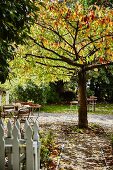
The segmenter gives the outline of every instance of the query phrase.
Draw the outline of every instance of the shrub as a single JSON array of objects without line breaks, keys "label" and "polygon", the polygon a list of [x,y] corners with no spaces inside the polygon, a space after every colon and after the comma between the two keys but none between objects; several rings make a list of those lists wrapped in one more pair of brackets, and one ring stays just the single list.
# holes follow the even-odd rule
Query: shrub
[{"label": "shrub", "polygon": [[15,98],[15,100],[22,101],[33,101],[35,103],[42,103],[43,99],[42,93],[42,89],[37,85],[30,81],[24,86],[22,86],[18,85],[16,89],[15,87],[13,94],[12,92],[13,98]]}]

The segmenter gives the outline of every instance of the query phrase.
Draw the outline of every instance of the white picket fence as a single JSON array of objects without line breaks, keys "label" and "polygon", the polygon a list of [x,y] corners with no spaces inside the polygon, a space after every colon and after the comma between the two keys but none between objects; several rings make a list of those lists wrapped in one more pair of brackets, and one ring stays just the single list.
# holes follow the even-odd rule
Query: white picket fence
[{"label": "white picket fence", "polygon": [[[5,125],[4,124],[2,120],[0,118],[0,170],[7,170],[5,169],[12,170],[25,170],[23,169],[30,170],[40,170],[40,144],[41,146],[39,139],[39,128],[36,122],[33,126],[33,127],[30,126],[28,121],[26,119],[25,125],[24,123],[23,133],[21,133],[20,123],[18,119],[13,126],[11,120],[8,121],[7,126]],[[6,167],[6,163],[7,161],[7,165]]]}]

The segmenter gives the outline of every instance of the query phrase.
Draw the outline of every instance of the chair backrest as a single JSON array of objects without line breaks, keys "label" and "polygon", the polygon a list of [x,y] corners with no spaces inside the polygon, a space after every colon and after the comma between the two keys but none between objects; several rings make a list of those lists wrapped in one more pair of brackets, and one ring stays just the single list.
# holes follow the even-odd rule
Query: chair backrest
[{"label": "chair backrest", "polygon": [[4,112],[8,110],[15,110],[15,106],[13,105],[3,105],[3,112]]},{"label": "chair backrest", "polygon": [[21,118],[19,119],[24,118],[29,118],[31,111],[30,107],[21,107],[18,111],[18,118]]},{"label": "chair backrest", "polygon": [[90,98],[96,100],[98,98],[95,96],[90,96]]}]

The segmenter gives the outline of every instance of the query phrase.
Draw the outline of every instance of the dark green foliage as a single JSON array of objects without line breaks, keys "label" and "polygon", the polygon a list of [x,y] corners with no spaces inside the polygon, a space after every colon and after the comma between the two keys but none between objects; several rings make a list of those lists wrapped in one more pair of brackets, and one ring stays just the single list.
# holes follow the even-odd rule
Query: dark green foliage
[{"label": "dark green foliage", "polygon": [[37,9],[35,6],[35,5],[34,1],[26,0],[1,0],[0,3],[0,82],[3,83],[4,83],[8,75],[9,71],[8,66],[9,68],[8,61],[9,60],[13,59],[14,53],[14,45],[16,48],[16,44],[25,42],[23,41],[27,35],[27,31],[28,32],[31,25],[32,25],[36,15],[35,14],[35,13]]},{"label": "dark green foliage", "polygon": [[76,96],[75,98],[75,93],[72,91],[63,91],[65,92],[61,93],[62,101],[69,102],[73,100],[75,100]]},{"label": "dark green foliage", "polygon": [[113,73],[112,69],[113,71],[113,66],[111,66],[107,68],[102,68],[99,70],[99,74],[95,77],[92,77],[91,79],[90,86],[90,90],[94,91],[94,95],[97,96],[98,100],[99,101],[103,102],[102,101],[112,102],[113,100]]},{"label": "dark green foliage", "polygon": [[57,84],[55,83],[50,83],[47,91],[47,96],[46,97],[47,103],[56,103],[61,102],[61,100],[59,96],[59,94],[57,90]]},{"label": "dark green foliage", "polygon": [[112,1],[113,0],[79,0],[84,6],[86,8],[90,6],[91,5],[100,5],[98,6],[102,5],[106,7],[108,7],[113,8]]},{"label": "dark green foliage", "polygon": [[4,41],[1,42],[0,40],[0,80],[3,84],[4,83],[7,77],[9,72],[9,67],[8,69],[9,65],[7,61],[9,59],[13,59],[13,54],[14,48],[6,42]]},{"label": "dark green foliage", "polygon": [[43,102],[42,89],[32,82],[30,81],[25,85],[27,86],[19,86],[15,89],[13,94],[11,94],[15,97],[12,97],[16,99],[14,100],[21,101],[33,101],[35,103],[41,103]]},{"label": "dark green foliage", "polygon": [[12,100],[25,101],[33,101],[35,103],[46,103],[51,104],[64,102],[68,102],[76,98],[74,92],[66,90],[64,90],[64,83],[63,81],[59,81],[54,83],[48,83],[50,84],[46,86],[42,85],[39,86],[35,84],[31,81],[30,81],[25,84],[27,85],[21,86],[20,85],[16,88],[15,88],[13,93],[12,94]]},{"label": "dark green foliage", "polygon": [[[18,42],[22,37],[24,32],[22,31],[25,29],[29,30],[30,25],[32,24],[33,18],[34,17],[36,8],[34,4],[35,4],[34,1],[26,0],[1,0],[0,3],[0,40],[5,40],[9,42],[14,42],[14,41]],[[32,12],[32,16],[31,14]]]},{"label": "dark green foliage", "polygon": [[53,82],[49,84],[49,89],[47,95],[47,103],[55,103],[68,102],[74,99],[75,101],[75,94],[74,92],[67,89],[64,88],[66,87],[64,87],[66,83],[65,83],[61,80],[59,81],[57,81],[53,83]]},{"label": "dark green foliage", "polygon": [[50,103],[54,103],[59,102],[60,99],[58,94],[57,93],[55,88],[54,85],[50,85],[50,86],[48,85],[47,87],[41,86],[39,86],[30,81],[24,86],[19,86],[14,90],[15,92],[11,95],[15,96],[15,99],[21,101],[29,101],[29,100],[34,102],[35,103],[43,103],[45,102]]}]

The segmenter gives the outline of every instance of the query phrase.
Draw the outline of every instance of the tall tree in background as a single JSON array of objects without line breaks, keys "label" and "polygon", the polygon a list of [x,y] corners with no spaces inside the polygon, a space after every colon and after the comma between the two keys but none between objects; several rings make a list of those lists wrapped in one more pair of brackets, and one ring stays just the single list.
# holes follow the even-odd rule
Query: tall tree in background
[{"label": "tall tree in background", "polygon": [[94,92],[95,96],[97,96],[99,102],[107,102],[112,103],[113,99],[113,66],[108,66],[110,67],[99,68],[97,73],[96,71],[94,75],[93,73],[93,77],[92,75],[91,78],[89,82],[89,86],[90,90]]},{"label": "tall tree in background", "polygon": [[14,0],[1,0],[0,3],[0,82],[3,83],[4,83],[8,75],[9,71],[9,66],[8,61],[12,59],[13,59],[14,49],[15,51],[15,45],[19,43],[22,43],[24,38],[25,38],[30,28],[30,26],[33,22],[35,18],[35,13],[37,9],[35,5],[35,1],[33,0],[18,0],[20,1]]}]

